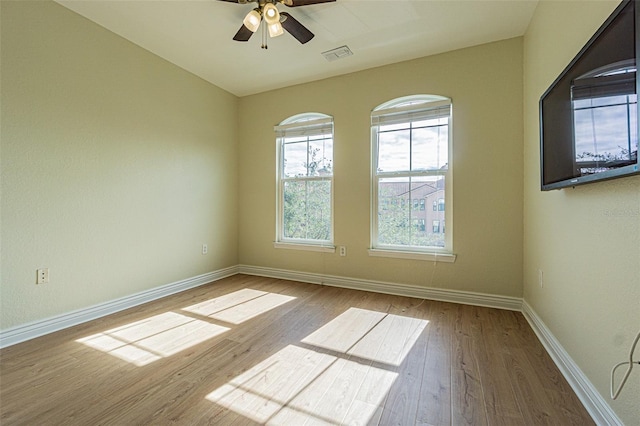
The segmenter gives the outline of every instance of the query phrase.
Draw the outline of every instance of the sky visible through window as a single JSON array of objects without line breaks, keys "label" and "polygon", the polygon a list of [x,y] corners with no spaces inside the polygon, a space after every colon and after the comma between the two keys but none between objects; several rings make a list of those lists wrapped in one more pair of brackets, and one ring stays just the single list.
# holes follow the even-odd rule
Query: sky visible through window
[{"label": "sky visible through window", "polygon": [[286,139],[283,146],[284,150],[284,177],[310,176],[330,173],[332,165],[333,151],[333,140],[330,134],[307,137],[294,137]]},{"label": "sky visible through window", "polygon": [[572,104],[573,112],[575,161],[580,164],[582,174],[596,171],[623,166],[636,160],[638,148],[637,110],[636,77],[636,66],[634,60],[626,60],[605,66],[579,77],[572,86]]},{"label": "sky visible through window", "polygon": [[378,172],[395,172],[425,170],[437,170],[446,168],[448,159],[448,118],[439,118],[412,122],[379,126],[378,135]]},{"label": "sky visible through window", "polygon": [[637,95],[610,96],[577,100],[573,100],[575,133],[575,145],[576,161],[583,162],[601,160],[630,160],[632,151],[637,153],[638,146],[637,123]]}]

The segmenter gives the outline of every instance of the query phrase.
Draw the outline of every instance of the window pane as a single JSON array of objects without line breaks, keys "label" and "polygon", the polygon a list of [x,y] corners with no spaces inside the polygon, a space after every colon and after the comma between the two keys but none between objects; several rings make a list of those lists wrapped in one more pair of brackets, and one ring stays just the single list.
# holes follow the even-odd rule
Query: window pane
[{"label": "window pane", "polygon": [[[414,177],[411,181],[411,189],[412,197],[418,198],[425,201],[425,204],[429,205],[438,204],[439,200],[444,200],[445,180],[443,176],[431,176],[427,177]],[[414,228],[411,237],[411,245],[418,247],[444,247],[444,232],[442,227],[420,227]],[[425,224],[443,223],[445,216],[445,212],[438,209],[426,209],[412,212],[412,219],[419,222],[424,221]]]},{"label": "window pane", "polygon": [[378,185],[378,244],[420,247],[444,247],[444,232],[440,226],[436,232],[434,227],[427,228],[425,223],[444,222],[444,211],[414,208],[415,205],[432,204],[438,205],[438,200],[444,197],[444,176],[430,176],[428,177],[413,177],[380,179]]},{"label": "window pane", "polygon": [[397,131],[379,133],[378,138],[378,171],[387,172],[402,171],[406,171],[410,169],[410,130],[399,130]]},{"label": "window pane", "polygon": [[332,174],[333,142],[333,140],[329,138],[323,138],[319,137],[314,140],[311,140],[309,144],[309,155],[308,176],[324,176]]},{"label": "window pane", "polygon": [[283,147],[284,163],[284,177],[306,176],[307,171],[306,167],[307,163],[307,146],[306,137],[303,142],[289,143],[286,140]]},{"label": "window pane", "polygon": [[326,179],[321,181],[313,181],[307,182],[307,210],[308,214],[307,239],[324,240],[329,240],[331,235],[331,182]]},{"label": "window pane", "polygon": [[408,245],[410,242],[410,229],[409,229],[411,213],[413,206],[412,200],[410,194],[410,182],[409,178],[389,178],[389,179],[379,179],[378,196],[378,243],[386,245]]},{"label": "window pane", "polygon": [[446,168],[448,160],[448,126],[437,126],[435,127],[427,127],[414,129],[412,133],[412,170],[436,170]]},{"label": "window pane", "polygon": [[329,240],[331,235],[331,183],[328,179],[320,181],[290,181],[284,182],[283,225],[283,234],[285,238],[318,240]]}]

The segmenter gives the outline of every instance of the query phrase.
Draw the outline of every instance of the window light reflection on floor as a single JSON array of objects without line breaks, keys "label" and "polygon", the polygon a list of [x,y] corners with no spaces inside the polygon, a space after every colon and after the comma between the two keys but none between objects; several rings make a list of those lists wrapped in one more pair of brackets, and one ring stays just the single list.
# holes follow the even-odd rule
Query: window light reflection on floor
[{"label": "window light reflection on floor", "polygon": [[227,331],[229,328],[173,312],[167,312],[84,338],[77,341],[95,349],[102,351],[139,366],[145,365],[164,357],[172,355]]},{"label": "window light reflection on floor", "polygon": [[290,345],[209,394],[207,399],[255,421],[260,423],[293,425],[305,423],[310,417],[322,423],[336,424],[346,418],[369,419],[376,414],[388,390],[397,376],[396,372],[389,371],[308,349]]},{"label": "window light reflection on floor", "polygon": [[294,299],[294,297],[276,293],[272,293],[251,289],[243,289],[232,293],[196,304],[182,309],[182,310],[192,313],[233,324],[239,324],[286,303]]},{"label": "window light reflection on floor", "polygon": [[[83,338],[76,341],[138,366],[143,366],[186,349],[230,330],[229,324],[237,325],[295,299],[295,297],[250,289],[244,289],[205,301],[182,309],[185,313],[167,312]],[[219,325],[215,322],[225,322]]]},{"label": "window light reflection on floor", "polygon": [[400,365],[429,321],[414,318],[355,308],[350,308],[342,314],[302,340],[303,343],[395,366]]},{"label": "window light reflection on floor", "polygon": [[351,308],[302,340],[300,345],[289,345],[212,392],[205,398],[245,417],[264,424],[343,424],[376,422],[382,411],[381,407],[398,374],[397,369],[409,352],[429,321],[357,308]]}]

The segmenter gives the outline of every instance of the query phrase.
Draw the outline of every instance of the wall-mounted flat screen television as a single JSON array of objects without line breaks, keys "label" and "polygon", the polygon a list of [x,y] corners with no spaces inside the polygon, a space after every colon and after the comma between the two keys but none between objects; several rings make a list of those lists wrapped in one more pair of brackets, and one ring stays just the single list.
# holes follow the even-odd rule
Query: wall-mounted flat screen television
[{"label": "wall-mounted flat screen television", "polygon": [[638,24],[640,26],[639,9],[635,0],[624,0],[541,97],[540,103],[541,167],[541,190],[548,190],[574,186],[606,179],[616,178],[640,173],[638,158],[638,137],[639,113],[637,105],[638,86],[636,59],[640,48]]}]

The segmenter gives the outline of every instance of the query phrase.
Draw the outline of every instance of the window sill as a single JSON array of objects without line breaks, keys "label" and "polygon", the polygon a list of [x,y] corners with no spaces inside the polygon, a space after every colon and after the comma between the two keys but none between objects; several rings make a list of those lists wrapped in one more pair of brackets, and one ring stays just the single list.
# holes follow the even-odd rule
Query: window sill
[{"label": "window sill", "polygon": [[378,257],[397,258],[401,259],[420,260],[451,263],[455,262],[457,255],[445,252],[427,252],[405,251],[394,250],[374,249],[368,249],[369,256]]},{"label": "window sill", "polygon": [[280,242],[274,242],[274,248],[279,249],[286,249],[297,250],[318,252],[335,253],[335,246],[329,245],[320,245],[300,243]]}]

